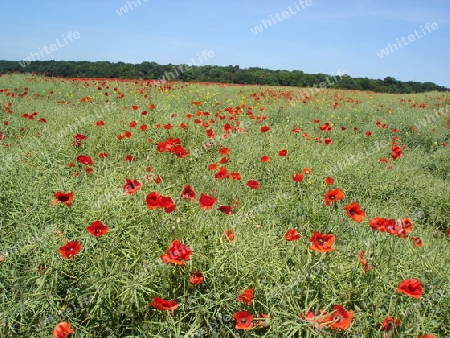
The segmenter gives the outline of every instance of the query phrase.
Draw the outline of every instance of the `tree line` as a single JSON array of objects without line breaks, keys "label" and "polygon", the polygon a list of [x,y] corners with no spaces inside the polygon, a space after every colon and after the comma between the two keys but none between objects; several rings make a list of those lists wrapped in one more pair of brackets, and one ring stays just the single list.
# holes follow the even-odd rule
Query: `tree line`
[{"label": "tree line", "polygon": [[173,80],[189,82],[216,82],[238,84],[308,87],[316,87],[323,86],[341,89],[362,90],[389,93],[418,93],[432,91],[449,91],[450,89],[432,82],[400,81],[392,77],[387,77],[383,79],[353,78],[349,75],[338,74],[336,81],[336,75],[318,74],[307,74],[299,70],[288,71],[284,70],[273,70],[256,67],[242,69],[237,65],[222,66],[208,65],[161,65],[155,62],[143,62],[139,64],[133,64],[121,62],[97,61],[93,62],[87,61],[20,61],[22,62],[0,60],[0,74],[13,73],[35,73],[53,77],[92,78],[119,78],[153,80],[158,80],[162,82]]}]

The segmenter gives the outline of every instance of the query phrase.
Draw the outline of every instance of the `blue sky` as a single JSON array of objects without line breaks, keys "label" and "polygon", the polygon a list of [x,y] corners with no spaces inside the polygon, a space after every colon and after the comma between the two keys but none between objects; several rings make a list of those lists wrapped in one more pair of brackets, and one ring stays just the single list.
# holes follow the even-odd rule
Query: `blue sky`
[{"label": "blue sky", "polygon": [[[204,50],[214,57],[202,57],[203,64],[227,66],[238,65],[242,68],[253,66],[272,69],[302,70],[306,73],[335,74],[346,69],[352,77],[384,78],[389,75],[403,81],[430,81],[450,88],[450,0],[340,0],[272,0],[228,0],[224,1],[204,0],[166,0],[162,1],[150,0],[1,0],[2,18],[0,22],[0,60],[22,60],[41,51],[40,60],[79,60],[139,63],[143,61],[154,61],[161,64],[186,64],[198,59]],[[387,50],[383,57],[378,56],[383,48]],[[259,33],[254,34],[256,25],[260,27]],[[69,32],[78,37],[69,39]]]}]

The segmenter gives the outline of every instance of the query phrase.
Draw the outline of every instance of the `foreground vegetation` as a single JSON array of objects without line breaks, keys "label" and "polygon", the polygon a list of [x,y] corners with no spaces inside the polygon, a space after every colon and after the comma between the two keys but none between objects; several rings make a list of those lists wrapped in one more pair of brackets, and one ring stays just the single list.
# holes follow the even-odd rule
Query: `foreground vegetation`
[{"label": "foreground vegetation", "polygon": [[450,336],[450,226],[449,94],[435,93],[402,95],[328,89],[313,93],[300,88],[172,83],[161,85],[147,81],[58,79],[26,75],[4,75],[0,77],[0,183],[0,301],[0,337],[49,337],[53,332],[73,329],[75,337],[388,337]]}]

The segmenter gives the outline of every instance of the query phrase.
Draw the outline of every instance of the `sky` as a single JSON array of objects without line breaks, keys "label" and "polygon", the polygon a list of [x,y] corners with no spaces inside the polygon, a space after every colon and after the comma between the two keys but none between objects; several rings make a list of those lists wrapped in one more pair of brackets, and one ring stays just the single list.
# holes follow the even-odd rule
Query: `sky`
[{"label": "sky", "polygon": [[225,0],[194,0],[188,1],[176,0],[0,0],[2,13],[0,21],[0,60],[20,61],[28,58],[38,60],[104,61],[134,63],[153,61],[159,64],[238,65],[242,68],[258,67],[276,70],[300,70],[306,73],[321,73],[333,75],[346,72],[352,77],[384,78],[390,76],[402,81],[432,82],[450,88],[450,0]]}]

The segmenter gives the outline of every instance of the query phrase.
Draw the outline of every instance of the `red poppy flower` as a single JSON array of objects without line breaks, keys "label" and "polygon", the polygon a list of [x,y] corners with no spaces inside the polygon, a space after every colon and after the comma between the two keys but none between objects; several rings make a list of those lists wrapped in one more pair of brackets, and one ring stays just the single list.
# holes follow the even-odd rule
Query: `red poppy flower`
[{"label": "red poppy flower", "polygon": [[386,232],[387,227],[395,225],[395,219],[390,219],[382,218],[374,217],[376,218],[372,218],[369,222],[369,226],[374,230],[380,231],[382,232]]},{"label": "red poppy flower", "polygon": [[225,235],[225,240],[228,242],[233,242],[235,238],[235,235],[232,229],[229,229],[225,232],[224,237]]},{"label": "red poppy flower", "polygon": [[265,327],[269,325],[270,325],[270,318],[272,318],[268,315],[263,313],[260,313],[257,319],[259,319],[256,324],[259,327]]},{"label": "red poppy flower", "polygon": [[67,243],[63,246],[59,248],[59,251],[63,258],[67,259],[71,259],[80,251],[83,246],[77,241],[73,241]]},{"label": "red poppy flower", "polygon": [[280,150],[278,153],[279,156],[286,156],[287,154],[287,150],[283,149],[284,150]]},{"label": "red poppy flower", "polygon": [[270,127],[266,126],[262,126],[260,129],[261,132],[268,132],[270,129]]},{"label": "red poppy flower", "polygon": [[126,184],[123,186],[123,190],[126,194],[131,195],[138,192],[142,185],[139,181],[135,180],[132,180],[127,178],[126,180]]},{"label": "red poppy flower", "polygon": [[301,236],[296,229],[288,229],[284,236],[285,240],[290,241],[295,241],[301,238]]},{"label": "red poppy flower", "polygon": [[137,123],[137,121],[133,121],[129,123],[129,127],[133,128],[136,127]]},{"label": "red poppy flower", "polygon": [[172,205],[169,205],[165,207],[164,206],[164,210],[166,213],[170,213],[176,209],[176,205],[174,204],[170,204]]},{"label": "red poppy flower", "polygon": [[68,337],[71,333],[75,333],[73,329],[69,323],[65,321],[58,323],[55,327],[53,331],[53,338],[64,338]]},{"label": "red poppy flower", "polygon": [[164,196],[160,195],[160,197],[158,201],[158,206],[162,208],[165,208],[173,204],[173,202],[172,198],[168,196]]},{"label": "red poppy flower", "polygon": [[383,321],[381,325],[381,328],[384,332],[384,336],[386,336],[386,332],[387,333],[391,331],[395,331],[398,326],[399,328],[400,322],[400,320],[396,319],[395,319],[391,316],[387,316]]},{"label": "red poppy flower", "polygon": [[96,122],[96,126],[103,126],[105,123],[101,120],[97,121]]},{"label": "red poppy flower", "polygon": [[160,256],[161,260],[165,263],[173,263],[179,265],[184,265],[184,261],[188,261],[192,253],[191,249],[186,245],[182,244],[179,240],[174,240],[170,245],[166,253]]},{"label": "red poppy flower", "polygon": [[224,179],[229,177],[229,175],[225,167],[221,167],[218,172],[215,173],[215,178],[219,180],[220,179]]},{"label": "red poppy flower", "polygon": [[251,329],[253,326],[253,316],[250,312],[243,310],[245,311],[240,311],[233,314],[233,318],[235,319],[236,323],[235,327],[236,329],[245,330]]},{"label": "red poppy flower", "polygon": [[398,219],[396,222],[394,231],[392,233],[400,237],[404,238],[412,232],[413,225],[411,220],[408,218],[401,218],[403,219]]},{"label": "red poppy flower", "polygon": [[391,147],[391,156],[395,161],[398,158],[403,156],[403,152],[402,152],[401,148],[395,145]]},{"label": "red poppy flower", "polygon": [[176,206],[173,202],[172,198],[168,196],[160,196],[159,201],[159,207],[164,209],[166,213],[169,213],[175,210]]},{"label": "red poppy flower", "polygon": [[265,163],[269,162],[270,161],[270,157],[269,156],[265,156],[265,155],[261,157],[260,160]]},{"label": "red poppy flower", "polygon": [[328,185],[332,185],[334,183],[334,179],[331,177],[327,176],[325,179],[325,183]]},{"label": "red poppy flower", "polygon": [[215,170],[219,167],[218,166],[217,164],[209,164],[208,166],[208,170],[211,171]]},{"label": "red poppy flower", "polygon": [[152,192],[148,194],[146,198],[146,203],[147,207],[151,210],[158,208],[160,203],[161,197],[162,196],[158,194],[160,193],[154,192]]},{"label": "red poppy flower", "polygon": [[324,138],[324,143],[327,144],[327,145],[332,143],[332,139],[328,138]]},{"label": "red poppy flower", "polygon": [[419,335],[418,338],[436,338],[436,336],[432,334],[426,334],[422,335]]},{"label": "red poppy flower", "polygon": [[196,194],[190,185],[185,185],[181,194],[183,198],[188,199],[192,201],[194,201],[196,197]]},{"label": "red poppy flower", "polygon": [[252,299],[253,301],[254,290],[251,288],[247,288],[241,293],[240,293],[236,299],[239,301],[244,302],[248,305],[251,305]]},{"label": "red poppy flower", "polygon": [[157,183],[155,184],[160,184],[162,181],[162,177],[158,175],[154,176],[153,177],[153,182]]},{"label": "red poppy flower", "polygon": [[417,237],[412,237],[411,239],[414,245],[415,246],[419,248],[423,246],[423,244],[421,238]]},{"label": "red poppy flower", "polygon": [[311,244],[310,249],[314,251],[321,252],[330,252],[334,250],[332,247],[335,241],[335,235],[331,234],[322,234],[315,230],[313,235],[310,239]]},{"label": "red poppy flower", "polygon": [[219,162],[219,163],[223,164],[228,163],[229,159],[228,157],[224,157],[220,159]]},{"label": "red poppy flower", "polygon": [[78,156],[77,157],[77,161],[82,164],[87,165],[92,165],[94,163],[92,159],[90,159],[92,158],[86,155],[80,155]]},{"label": "red poppy flower", "polygon": [[320,129],[322,131],[323,131],[327,132],[332,130],[332,127],[330,123],[327,122],[321,126]]},{"label": "red poppy flower", "polygon": [[109,230],[107,226],[106,226],[100,221],[96,221],[86,228],[86,229],[88,232],[96,237],[100,237],[106,234],[108,230]]},{"label": "red poppy flower", "polygon": [[307,315],[301,314],[300,313],[299,318],[305,320],[314,325],[315,328],[321,329],[330,324],[329,321],[329,317],[330,318],[324,310],[320,310],[319,312],[321,313],[317,314],[311,311],[305,314]]},{"label": "red poppy flower", "polygon": [[182,158],[187,157],[189,153],[187,152],[185,148],[180,145],[174,147],[173,152],[178,158]]},{"label": "red poppy flower", "polygon": [[219,167],[218,166],[217,164],[209,164],[208,166],[208,170],[211,171],[215,170]]},{"label": "red poppy flower", "polygon": [[164,311],[170,311],[172,312],[178,308],[178,302],[174,301],[166,300],[158,297],[154,297],[153,302],[149,305],[152,307],[159,310]]},{"label": "red poppy flower", "polygon": [[228,215],[231,214],[232,214],[232,207],[230,206],[221,206],[217,209],[220,211]]},{"label": "red poppy flower", "polygon": [[296,181],[294,182],[298,182],[300,183],[303,179],[304,178],[302,174],[300,173],[298,173],[292,176],[292,180]]},{"label": "red poppy flower", "polygon": [[331,316],[331,320],[334,322],[330,324],[330,328],[333,329],[339,329],[344,330],[348,328],[351,324],[354,315],[354,311],[346,311],[344,307],[341,305],[336,305],[333,307],[334,311]]},{"label": "red poppy flower", "polygon": [[232,172],[231,174],[230,172],[230,176],[229,174],[231,180],[241,180],[241,175],[237,172]]},{"label": "red poppy flower", "polygon": [[325,194],[324,199],[326,205],[329,207],[331,202],[335,202],[343,199],[344,198],[344,194],[342,190],[340,188],[336,188],[338,189],[330,190]]},{"label": "red poppy flower", "polygon": [[228,155],[230,153],[230,149],[229,148],[225,148],[223,147],[219,149],[219,153],[223,155]]},{"label": "red poppy flower", "polygon": [[364,271],[366,274],[369,270],[369,267],[367,262],[364,258],[364,256],[365,252],[363,251],[362,250],[359,254],[359,261],[360,261],[362,265],[363,263]]},{"label": "red poppy flower", "polygon": [[347,213],[347,216],[353,219],[354,221],[359,223],[363,221],[365,217],[365,213],[364,210],[362,210],[360,206],[357,202],[354,201],[344,207],[344,211],[345,209]]},{"label": "red poppy flower", "polygon": [[76,138],[74,139],[82,141],[83,140],[87,140],[87,136],[83,134],[77,134],[73,136]]},{"label": "red poppy flower", "polygon": [[253,189],[259,189],[260,187],[260,185],[257,180],[249,180],[246,185],[250,188]]},{"label": "red poppy flower", "polygon": [[54,196],[56,199],[57,200],[53,200],[51,204],[54,206],[58,203],[58,202],[63,203],[70,207],[71,205],[72,207],[73,193],[73,192],[66,193],[57,191],[54,195]]},{"label": "red poppy flower", "polygon": [[200,196],[199,203],[201,208],[205,211],[207,211],[211,209],[214,204],[215,204],[217,199],[216,198],[202,193]]},{"label": "red poppy flower", "polygon": [[404,293],[407,295],[412,297],[416,299],[420,298],[422,295],[422,285],[419,280],[415,279],[406,279],[401,282],[396,290],[396,292]]},{"label": "red poppy flower", "polygon": [[364,134],[367,136],[371,136],[372,135],[371,131],[368,131]]},{"label": "red poppy flower", "polygon": [[72,146],[76,148],[79,148],[82,144],[82,140],[75,140],[72,142]]},{"label": "red poppy flower", "polygon": [[447,232],[447,237],[449,237],[450,239],[450,227],[448,227]]},{"label": "red poppy flower", "polygon": [[297,127],[295,127],[290,131],[297,133],[301,132],[301,129]]},{"label": "red poppy flower", "polygon": [[107,158],[108,156],[109,155],[105,152],[100,152],[98,155],[99,158]]},{"label": "red poppy flower", "polygon": [[145,124],[143,124],[139,127],[140,131],[146,131],[148,128],[149,127]]},{"label": "red poppy flower", "polygon": [[202,273],[201,272],[197,270],[195,274],[191,276],[189,280],[191,284],[195,285],[199,285],[200,284],[204,281],[204,277]]}]

